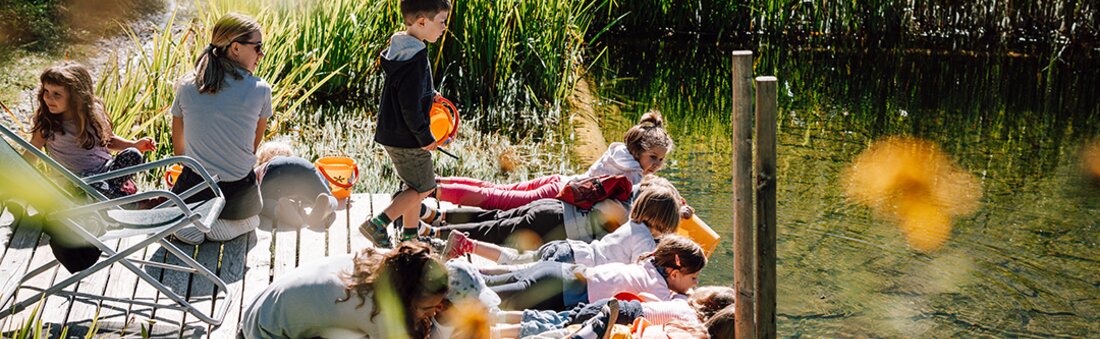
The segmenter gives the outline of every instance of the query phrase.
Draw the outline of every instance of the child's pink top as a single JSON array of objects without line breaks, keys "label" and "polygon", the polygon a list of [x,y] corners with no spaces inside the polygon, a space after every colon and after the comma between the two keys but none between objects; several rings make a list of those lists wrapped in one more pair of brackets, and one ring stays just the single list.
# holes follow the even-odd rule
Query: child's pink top
[{"label": "child's pink top", "polygon": [[674,321],[687,324],[700,322],[696,312],[685,299],[678,298],[670,301],[642,302],[641,305],[643,310],[642,315],[649,321],[654,324],[666,324]]},{"label": "child's pink top", "polygon": [[91,149],[85,149],[80,143],[78,135],[79,128],[74,120],[65,119],[61,122],[64,133],[56,132],[52,134],[52,138],[46,139],[45,145],[50,157],[77,176],[96,174],[103,172],[108,161],[112,159],[109,150],[97,142]]},{"label": "child's pink top", "polygon": [[632,264],[613,263],[587,268],[582,272],[587,281],[589,302],[607,298],[611,298],[616,294],[622,292],[630,292],[636,294],[648,293],[663,301],[671,300],[676,296],[669,288],[666,281],[658,272],[650,261]]}]

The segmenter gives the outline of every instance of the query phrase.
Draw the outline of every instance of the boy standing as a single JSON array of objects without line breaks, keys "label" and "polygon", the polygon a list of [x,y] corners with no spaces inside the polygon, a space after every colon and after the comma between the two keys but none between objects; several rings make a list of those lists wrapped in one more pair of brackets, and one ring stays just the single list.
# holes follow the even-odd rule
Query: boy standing
[{"label": "boy standing", "polygon": [[451,7],[448,0],[401,0],[400,8],[407,30],[395,33],[391,38],[389,47],[381,53],[381,62],[385,78],[378,118],[376,135],[374,140],[383,146],[394,165],[397,174],[408,188],[396,195],[390,205],[381,213],[360,225],[360,232],[372,239],[377,246],[391,247],[388,231],[388,223],[400,217],[403,228],[400,237],[402,241],[417,238],[420,220],[419,213],[420,202],[436,188],[435,176],[430,152],[439,146],[430,131],[429,113],[435,93],[425,41],[435,43],[446,29],[446,23]]}]

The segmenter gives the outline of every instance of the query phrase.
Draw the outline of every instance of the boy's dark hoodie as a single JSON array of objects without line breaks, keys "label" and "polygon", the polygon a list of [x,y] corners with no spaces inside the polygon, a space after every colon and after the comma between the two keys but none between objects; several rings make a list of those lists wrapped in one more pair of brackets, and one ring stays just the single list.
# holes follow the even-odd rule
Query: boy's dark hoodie
[{"label": "boy's dark hoodie", "polygon": [[426,44],[418,39],[403,32],[393,34],[388,48],[381,53],[381,65],[385,74],[385,79],[379,111],[375,141],[386,146],[404,148],[420,148],[435,142],[430,130],[429,110],[432,104],[434,93],[431,70],[428,60]]}]

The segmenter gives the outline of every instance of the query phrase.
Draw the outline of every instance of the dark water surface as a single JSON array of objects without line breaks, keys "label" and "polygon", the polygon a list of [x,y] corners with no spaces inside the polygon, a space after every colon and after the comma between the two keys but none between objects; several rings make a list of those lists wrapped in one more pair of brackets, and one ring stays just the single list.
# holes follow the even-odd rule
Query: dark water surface
[{"label": "dark water surface", "polygon": [[[1100,135],[1100,62],[1072,65],[1012,54],[964,55],[915,50],[880,52],[766,48],[756,52],[756,75],[775,75],[779,78],[778,193],[778,327],[782,336],[963,336],[1086,337],[1100,334],[1100,185],[1081,174],[1081,146]],[[703,275],[703,284],[732,284],[732,218],[730,125],[730,49],[723,46],[657,43],[611,47],[598,68],[599,95],[626,114],[601,117],[606,139],[615,141],[644,112],[655,107],[663,112],[677,144],[663,173],[671,179],[703,218],[724,236],[723,242]],[[848,201],[839,175],[873,141],[893,135],[915,136],[935,143],[979,182],[983,195],[977,212],[956,219],[945,247],[926,254],[910,248],[896,224]]]}]

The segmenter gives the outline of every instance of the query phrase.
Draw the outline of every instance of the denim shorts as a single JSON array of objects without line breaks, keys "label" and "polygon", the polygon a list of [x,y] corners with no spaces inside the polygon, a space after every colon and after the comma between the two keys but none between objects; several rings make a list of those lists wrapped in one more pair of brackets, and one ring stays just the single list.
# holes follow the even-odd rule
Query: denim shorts
[{"label": "denim shorts", "polygon": [[383,146],[394,165],[394,169],[399,177],[406,185],[419,193],[423,193],[431,191],[436,188],[436,184],[432,158],[431,153],[426,150],[418,148],[401,148],[397,147]]}]

